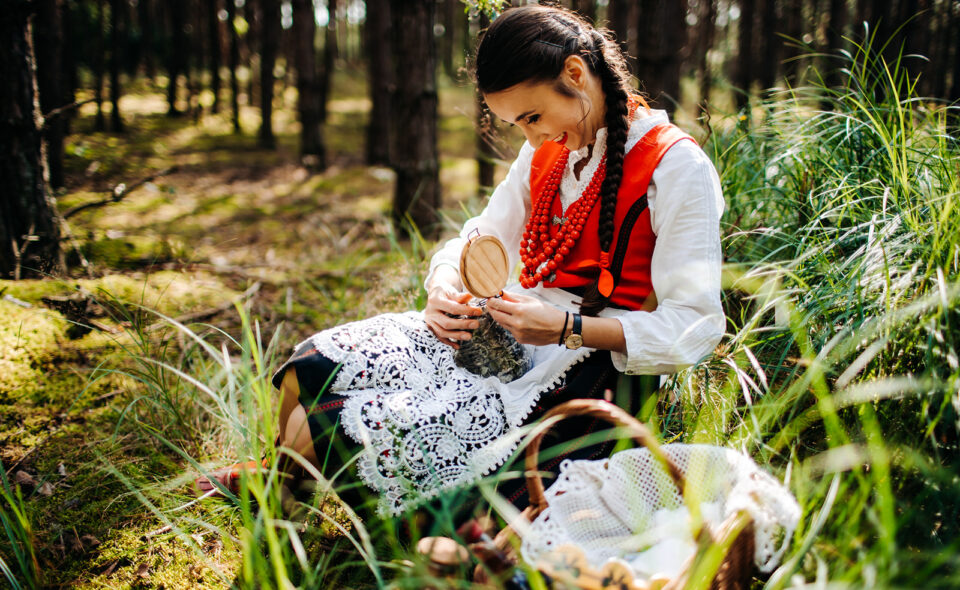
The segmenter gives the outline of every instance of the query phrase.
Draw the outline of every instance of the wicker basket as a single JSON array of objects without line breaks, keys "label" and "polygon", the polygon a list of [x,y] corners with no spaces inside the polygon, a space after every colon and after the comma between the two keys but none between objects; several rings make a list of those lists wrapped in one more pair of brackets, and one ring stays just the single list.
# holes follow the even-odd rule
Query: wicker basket
[{"label": "wicker basket", "polygon": [[[635,581],[629,572],[612,572],[608,567],[600,570],[583,561],[571,570],[553,567],[549,564],[537,564],[541,569],[556,579],[574,587],[587,588],[659,589],[673,590],[685,587],[689,580],[707,575],[712,576],[711,588],[717,590],[737,590],[747,588],[753,571],[754,541],[752,520],[744,511],[728,517],[720,526],[712,527],[704,523],[697,537],[698,548],[695,556],[685,563],[679,575],[675,579],[655,581],[651,584],[644,581]],[[680,493],[684,493],[686,482],[683,473],[669,457],[663,453],[656,439],[644,425],[619,407],[604,401],[588,399],[577,399],[562,404],[549,411],[527,445],[525,465],[530,504],[519,516],[528,524],[547,508],[542,479],[538,470],[540,445],[543,437],[552,426],[564,418],[579,416],[589,416],[625,429],[632,439],[650,451],[653,457],[663,464]],[[511,552],[517,536],[516,529],[520,523],[514,523],[499,532],[493,542],[502,550]],[[475,582],[487,582],[486,573],[480,565],[475,571]]]}]

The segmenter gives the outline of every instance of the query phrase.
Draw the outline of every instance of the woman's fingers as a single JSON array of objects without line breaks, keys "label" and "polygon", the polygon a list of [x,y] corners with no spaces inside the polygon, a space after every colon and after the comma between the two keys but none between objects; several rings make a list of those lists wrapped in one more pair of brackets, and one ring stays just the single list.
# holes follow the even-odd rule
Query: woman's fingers
[{"label": "woman's fingers", "polygon": [[468,294],[462,294],[455,299],[439,297],[435,303],[435,308],[440,311],[453,315],[459,315],[478,316],[482,314],[482,310],[478,307],[467,305],[466,302],[469,301],[471,296]]},{"label": "woman's fingers", "polygon": [[538,345],[556,342],[562,327],[564,312],[559,309],[528,296],[505,293],[502,298],[489,300],[486,307],[492,318],[513,334],[516,339],[521,343]]},{"label": "woman's fingers", "polygon": [[436,324],[444,331],[448,332],[465,331],[461,335],[465,335],[469,336],[470,331],[475,329],[480,325],[477,319],[463,319],[456,317],[451,317],[442,313],[435,317]]},{"label": "woman's fingers", "polygon": [[[424,316],[427,325],[440,341],[454,348],[459,348],[459,342],[471,339],[471,330],[476,329],[478,322],[474,317],[482,313],[481,309],[466,304],[471,298],[469,293],[452,294],[436,291],[429,294]],[[464,318],[458,316],[471,316]]]},{"label": "woman's fingers", "polygon": [[508,295],[505,293],[501,298],[492,298],[487,301],[487,310],[493,310],[501,314],[510,315],[521,313],[522,301],[512,298],[512,297],[508,299]]}]

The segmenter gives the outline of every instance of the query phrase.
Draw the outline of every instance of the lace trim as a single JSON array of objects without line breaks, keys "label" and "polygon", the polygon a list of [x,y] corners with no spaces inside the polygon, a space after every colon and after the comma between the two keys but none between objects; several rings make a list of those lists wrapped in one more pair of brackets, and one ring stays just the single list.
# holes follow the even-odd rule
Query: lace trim
[{"label": "lace trim", "polygon": [[507,385],[492,377],[482,378],[454,365],[453,349],[439,342],[425,324],[419,312],[387,314],[343,325],[314,335],[307,341],[320,353],[342,366],[329,391],[347,397],[340,418],[347,436],[364,445],[357,467],[362,481],[380,494],[379,513],[394,516],[449,488],[472,483],[501,465],[516,448],[524,431],[520,427],[543,392],[562,384],[566,370],[590,354],[591,350],[567,351],[559,347],[531,347],[534,366],[528,373]]}]

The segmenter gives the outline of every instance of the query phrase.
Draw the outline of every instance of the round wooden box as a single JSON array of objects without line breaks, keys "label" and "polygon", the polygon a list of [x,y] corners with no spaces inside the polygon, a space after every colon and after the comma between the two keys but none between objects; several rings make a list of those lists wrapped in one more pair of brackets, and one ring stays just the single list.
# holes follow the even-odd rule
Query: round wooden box
[{"label": "round wooden box", "polygon": [[509,274],[509,266],[507,252],[502,242],[494,236],[488,235],[482,235],[472,238],[465,244],[461,254],[460,263],[460,277],[465,289],[477,298],[484,299],[500,295],[507,282]]}]

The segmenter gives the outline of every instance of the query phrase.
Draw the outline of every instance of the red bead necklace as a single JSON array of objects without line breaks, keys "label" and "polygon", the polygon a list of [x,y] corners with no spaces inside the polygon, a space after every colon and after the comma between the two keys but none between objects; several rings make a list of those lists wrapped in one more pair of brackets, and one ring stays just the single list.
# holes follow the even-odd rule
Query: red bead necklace
[{"label": "red bead necklace", "polygon": [[606,153],[602,156],[599,166],[579,199],[569,207],[556,237],[551,238],[549,231],[553,204],[558,194],[562,177],[568,161],[570,150],[565,147],[550,173],[536,202],[535,207],[526,225],[520,244],[520,257],[523,265],[520,276],[520,284],[525,288],[533,288],[554,272],[574,247],[593,208],[599,198],[600,188],[606,174]]}]

